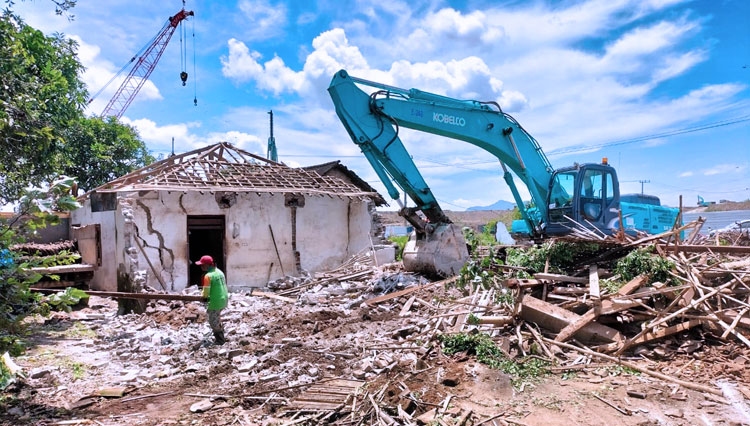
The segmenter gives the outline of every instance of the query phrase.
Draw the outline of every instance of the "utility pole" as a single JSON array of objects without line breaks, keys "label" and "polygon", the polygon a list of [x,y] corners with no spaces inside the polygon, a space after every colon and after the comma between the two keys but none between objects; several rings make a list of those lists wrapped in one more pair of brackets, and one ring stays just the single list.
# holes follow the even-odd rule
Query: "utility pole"
[{"label": "utility pole", "polygon": [[641,183],[641,195],[645,194],[644,193],[644,184],[646,183],[650,183],[650,180],[638,180],[639,183]]},{"label": "utility pole", "polygon": [[267,152],[267,159],[272,160],[270,161],[278,162],[277,147],[276,149],[275,139],[273,133],[273,112],[271,109],[268,113],[270,117],[270,135],[268,139]]}]

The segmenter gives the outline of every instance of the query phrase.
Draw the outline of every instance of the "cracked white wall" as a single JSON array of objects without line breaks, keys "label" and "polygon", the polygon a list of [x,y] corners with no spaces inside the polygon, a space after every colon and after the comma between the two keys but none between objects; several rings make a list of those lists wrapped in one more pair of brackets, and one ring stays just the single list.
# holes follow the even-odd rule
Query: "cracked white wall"
[{"label": "cracked white wall", "polygon": [[[225,215],[225,245],[226,273],[229,287],[237,288],[265,286],[270,263],[274,264],[270,276],[271,281],[282,276],[269,230],[271,224],[285,273],[291,274],[295,269],[291,230],[291,210],[284,205],[284,194],[239,193],[235,204],[228,208],[220,208],[213,193],[152,191],[144,193],[119,194],[132,198],[133,221],[144,250],[169,291],[181,291],[188,283],[187,215]],[[368,208],[369,201],[345,198],[305,195],[305,206],[297,209],[297,249],[300,253],[302,269],[314,272],[335,267],[370,244],[371,218]],[[112,252],[104,257],[102,270],[107,263],[106,272],[97,273],[91,287],[115,290],[117,264],[124,262],[123,219],[115,220],[115,212],[104,212],[111,214],[112,231],[105,234],[103,225],[103,247],[112,245]],[[161,290],[161,285],[139,251],[139,269],[148,268],[148,285]],[[82,217],[91,217],[89,204],[85,204],[81,210],[89,210]],[[116,215],[123,215],[119,207]]]},{"label": "cracked white wall", "polygon": [[118,252],[116,248],[117,241],[116,232],[116,211],[91,212],[91,199],[86,199],[82,204],[81,208],[71,212],[71,217],[70,222],[72,226],[80,225],[83,226],[91,224],[100,224],[101,232],[102,264],[95,270],[93,279],[90,284],[94,289],[106,291],[117,291],[117,266],[122,256]]}]

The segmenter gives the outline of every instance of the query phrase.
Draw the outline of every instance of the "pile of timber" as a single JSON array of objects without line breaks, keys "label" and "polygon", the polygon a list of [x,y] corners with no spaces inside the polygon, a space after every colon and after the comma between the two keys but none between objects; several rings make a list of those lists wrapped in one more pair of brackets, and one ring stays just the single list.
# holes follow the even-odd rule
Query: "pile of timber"
[{"label": "pile of timber", "polygon": [[[549,361],[555,371],[585,368],[587,364],[618,363],[643,372],[648,375],[693,389],[718,395],[719,390],[704,384],[688,382],[647,369],[625,359],[634,352],[641,355],[637,348],[657,347],[680,333],[692,335],[695,340],[677,338],[677,342],[699,342],[699,348],[709,335],[712,342],[725,341],[750,347],[750,246],[715,245],[715,240],[698,234],[703,221],[698,220],[659,235],[590,237],[584,240],[613,243],[606,255],[598,256],[571,275],[537,273],[528,279],[510,278],[497,280],[491,288],[477,287],[461,298],[435,300],[425,296],[424,290],[456,281],[456,277],[367,300],[368,305],[390,304],[389,310],[396,310],[403,316],[416,315],[424,317],[418,331],[398,345],[373,342],[371,349],[385,348],[422,351],[427,349],[437,334],[482,332],[488,334],[510,358],[522,362],[529,357],[542,357]],[[653,246],[653,252],[675,264],[666,283],[656,282],[647,275],[638,276],[616,289],[605,285],[603,280],[613,274],[604,269],[608,261],[623,256],[633,249]],[[523,267],[503,265],[509,274]],[[705,384],[711,378],[699,378]],[[419,347],[412,342],[422,342]]]},{"label": "pile of timber", "polygon": [[[615,292],[609,293],[601,289],[598,265],[594,262],[588,266],[588,275],[572,277],[536,273],[534,280],[506,280],[506,286],[522,288],[518,313],[521,319],[539,326],[552,336],[555,342],[564,342],[573,338],[591,345],[594,350],[620,355],[637,346],[700,326],[723,339],[733,337],[749,347],[750,317],[746,317],[750,308],[750,247],[744,246],[712,244],[715,240],[698,234],[705,220],[701,219],[658,235],[646,236],[636,239],[627,235],[618,236],[624,241],[623,248],[641,247],[653,245],[656,253],[674,264],[669,284],[654,282],[647,276],[640,276],[627,283]],[[689,230],[687,238],[681,238]]]},{"label": "pile of timber", "polygon": [[351,257],[339,266],[332,270],[316,273],[311,280],[300,285],[277,292],[283,296],[295,296],[315,287],[327,285],[331,283],[339,283],[349,281],[367,282],[377,271],[375,267],[374,256],[367,248],[361,252]]},{"label": "pile of timber", "polygon": [[45,243],[28,242],[26,243],[13,245],[11,248],[12,251],[19,252],[28,256],[50,256],[58,254],[65,250],[72,253],[77,253],[78,251],[75,241],[69,240],[62,240],[57,242]]}]

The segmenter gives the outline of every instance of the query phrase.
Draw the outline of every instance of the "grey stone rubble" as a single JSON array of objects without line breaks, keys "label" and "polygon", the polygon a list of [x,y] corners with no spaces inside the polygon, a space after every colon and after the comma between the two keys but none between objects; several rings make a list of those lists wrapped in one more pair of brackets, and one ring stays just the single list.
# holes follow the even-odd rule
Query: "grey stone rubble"
[{"label": "grey stone rubble", "polygon": [[[286,386],[312,382],[326,375],[359,376],[354,370],[365,370],[364,377],[370,377],[399,363],[416,361],[415,355],[411,353],[381,357],[366,357],[358,363],[352,362],[343,367],[332,364],[311,363],[299,355],[280,362],[280,352],[294,349],[319,351],[331,362],[341,358],[327,352],[340,352],[342,348],[361,347],[371,340],[373,331],[366,329],[311,342],[291,330],[289,336],[272,343],[267,340],[266,323],[275,319],[259,313],[274,311],[280,307],[313,315],[347,318],[357,315],[354,310],[361,308],[363,301],[380,293],[382,287],[375,283],[385,279],[403,286],[417,284],[419,280],[399,272],[389,280],[389,268],[377,268],[370,280],[337,282],[332,281],[314,286],[301,294],[295,306],[284,307],[284,302],[242,294],[232,294],[229,303],[222,316],[228,341],[224,346],[215,346],[208,325],[199,317],[204,309],[201,303],[194,302],[152,301],[147,305],[145,314],[116,315],[110,312],[86,323],[98,334],[97,339],[86,339],[83,343],[97,351],[109,353],[110,360],[93,360],[88,365],[106,374],[99,375],[102,379],[96,386],[143,386],[154,383],[168,383],[193,378],[217,370],[234,372],[225,376],[224,385],[229,388],[236,388],[253,384],[278,382]],[[55,374],[55,368],[40,368],[32,372],[32,379],[44,380]],[[418,327],[409,324],[413,319],[403,319],[404,326],[394,333],[394,341],[402,340],[406,334],[403,330],[417,330]],[[177,327],[170,323],[169,315],[179,316],[182,323]],[[199,294],[200,290],[194,288],[185,290],[183,294]],[[378,311],[384,308],[366,308]]]},{"label": "grey stone rubble", "polygon": [[310,283],[314,280],[312,276],[306,271],[302,271],[299,276],[285,276],[272,281],[268,282],[267,287],[273,290],[284,290],[303,285]]}]

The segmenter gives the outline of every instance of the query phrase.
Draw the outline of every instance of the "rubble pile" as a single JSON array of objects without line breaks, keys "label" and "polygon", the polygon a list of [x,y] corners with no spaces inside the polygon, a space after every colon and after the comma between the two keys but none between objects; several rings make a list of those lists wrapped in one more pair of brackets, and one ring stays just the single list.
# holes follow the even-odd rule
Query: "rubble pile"
[{"label": "rubble pile", "polygon": [[[96,335],[85,338],[84,350],[98,355],[87,361],[92,379],[72,377],[63,367],[29,370],[27,398],[39,398],[44,388],[44,402],[70,411],[44,412],[47,417],[63,419],[85,414],[96,421],[125,419],[132,424],[157,424],[174,417],[196,421],[223,418],[225,423],[282,425],[355,424],[420,425],[539,424],[545,417],[535,418],[539,404],[556,406],[559,387],[545,393],[544,376],[579,377],[568,394],[571,401],[584,395],[617,415],[644,420],[658,415],[691,423],[700,417],[737,419],[737,402],[750,397],[750,354],[748,306],[750,291],[750,248],[723,244],[695,235],[699,221],[658,236],[578,236],[524,248],[499,246],[477,250],[460,275],[436,282],[403,271],[400,264],[378,265],[364,252],[332,271],[269,283],[268,288],[233,295],[222,315],[228,342],[222,346],[213,345],[201,302],[155,300],[148,302],[145,313],[116,316],[114,307],[100,308],[98,297],[84,310],[55,316],[64,325],[84,321]],[[100,395],[118,388],[120,404]],[[594,416],[584,424],[599,424],[608,420]],[[530,395],[524,402],[514,399],[519,395]],[[143,406],[162,407],[144,413]]]},{"label": "rubble pile", "polygon": [[[324,420],[336,424],[476,424],[492,420],[466,408],[450,407],[460,388],[452,389],[477,366],[460,365],[468,358],[510,374],[515,385],[523,387],[532,376],[554,373],[588,372],[605,378],[592,377],[591,384],[604,382],[612,365],[644,375],[641,386],[631,386],[624,400],[644,397],[658,388],[676,402],[688,400],[685,389],[701,393],[707,400],[700,403],[703,408],[728,403],[728,395],[742,393],[749,399],[750,365],[750,320],[744,317],[750,310],[750,250],[736,246],[717,246],[697,233],[703,222],[699,220],[658,236],[606,236],[582,231],[574,238],[548,242],[540,247],[484,249],[465,267],[460,276],[433,285],[448,285],[464,291],[463,297],[444,297],[427,302],[421,286],[367,301],[416,320],[390,335],[397,343],[373,342],[371,355],[355,365],[354,376],[373,385],[333,412],[309,414],[310,425]],[[634,414],[627,403],[616,404],[596,397],[625,416]],[[673,409],[664,415],[680,419],[686,415],[681,409]],[[394,350],[410,354],[395,363],[390,356]],[[507,413],[497,416],[498,422],[516,422]]]}]

